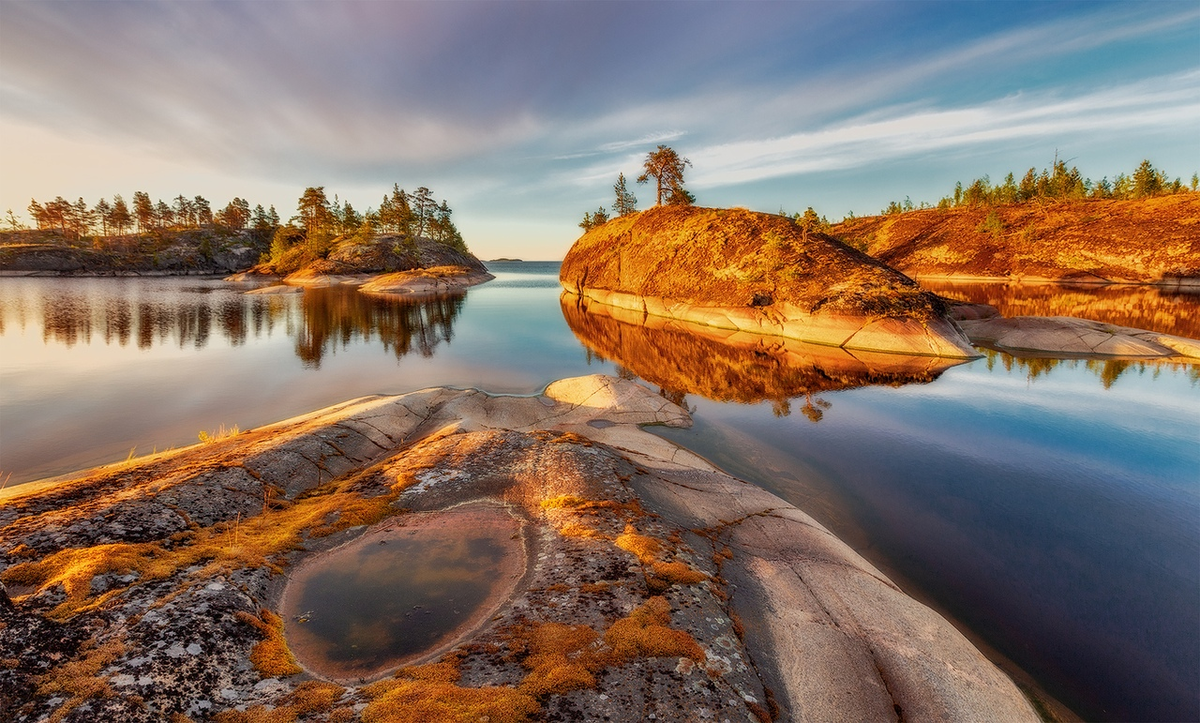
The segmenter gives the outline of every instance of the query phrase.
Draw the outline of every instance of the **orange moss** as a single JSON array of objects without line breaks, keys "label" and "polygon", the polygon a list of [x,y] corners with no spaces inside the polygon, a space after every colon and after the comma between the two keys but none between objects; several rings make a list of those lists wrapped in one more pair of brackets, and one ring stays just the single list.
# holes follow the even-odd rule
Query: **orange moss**
[{"label": "orange moss", "polygon": [[407,666],[398,670],[393,677],[398,678],[406,678],[428,682],[458,683],[460,676],[459,666],[461,661],[461,656],[455,652],[437,662],[416,666]]},{"label": "orange moss", "polygon": [[694,569],[680,561],[666,563],[662,562],[653,562],[651,566],[652,574],[657,578],[671,585],[676,584],[688,585],[702,582],[708,579],[707,575]]},{"label": "orange moss", "polygon": [[282,704],[269,711],[263,705],[256,705],[245,711],[230,710],[217,713],[214,717],[215,723],[292,723],[302,716],[330,711],[334,703],[344,695],[345,691],[341,686],[323,681],[306,681],[299,686],[284,698]]},{"label": "orange moss", "polygon": [[579,537],[591,539],[608,539],[606,535],[598,530],[578,522],[571,521],[565,523],[558,527],[558,531],[561,536],[568,537]]},{"label": "orange moss", "polygon": [[67,699],[51,715],[49,719],[52,723],[62,720],[69,712],[88,700],[110,697],[112,692],[107,680],[99,675],[100,671],[124,653],[124,645],[118,638],[96,647],[94,640],[84,644],[81,657],[58,666],[50,671],[34,678],[38,694],[44,696],[56,695]]},{"label": "orange moss", "polygon": [[617,546],[635,555],[644,564],[648,565],[655,561],[658,555],[662,550],[662,545],[656,539],[636,533],[632,525],[627,525],[624,533],[618,536],[614,542]]},{"label": "orange moss", "polygon": [[604,635],[604,639],[618,662],[625,662],[640,657],[685,657],[702,663],[706,657],[696,640],[688,632],[667,627],[670,621],[670,605],[662,596],[655,596],[633,611],[630,615],[615,622]]},{"label": "orange moss", "polygon": [[205,561],[209,563],[197,576],[207,578],[218,572],[245,567],[272,566],[271,557],[297,548],[307,535],[321,537],[355,525],[372,524],[397,511],[390,504],[399,496],[398,484],[386,495],[367,498],[356,492],[339,491],[351,485],[353,480],[325,488],[324,493],[306,497],[282,509],[273,509],[252,517],[222,523],[173,536],[170,550],[162,543],[119,543],[61,550],[40,560],[18,563],[0,572],[0,581],[33,587],[39,591],[61,584],[67,598],[48,614],[54,619],[66,619],[79,612],[96,608],[125,590],[116,588],[94,598],[91,593],[91,581],[97,575],[108,573],[137,573],[141,582],[169,577],[180,570]]},{"label": "orange moss", "polygon": [[601,581],[603,582],[589,583],[585,583],[580,586],[580,592],[584,594],[592,594],[607,591],[612,587],[612,583]]},{"label": "orange moss", "polygon": [[512,688],[496,686],[477,688],[466,688],[455,685],[459,678],[459,657],[451,656],[437,663],[400,669],[396,678],[376,682],[363,688],[362,693],[372,700],[362,712],[363,723],[424,723],[428,721],[474,723],[484,719],[494,723],[523,723],[540,710],[540,705],[530,695]]},{"label": "orange moss", "polygon": [[602,667],[602,663],[590,648],[599,636],[593,629],[585,625],[572,626],[559,623],[542,623],[527,634],[528,655],[522,663],[530,671],[518,689],[535,697],[564,693],[578,689],[595,687],[594,671]]},{"label": "orange moss", "polygon": [[234,615],[237,619],[253,626],[266,637],[254,646],[251,653],[251,661],[257,671],[268,677],[282,677],[302,672],[286,643],[283,634],[283,619],[271,611],[263,610],[261,619],[240,610]]},{"label": "orange moss", "polygon": [[739,639],[744,641],[745,635],[745,627],[739,615],[735,612],[730,612],[729,615],[731,622],[732,628],[735,634]]}]

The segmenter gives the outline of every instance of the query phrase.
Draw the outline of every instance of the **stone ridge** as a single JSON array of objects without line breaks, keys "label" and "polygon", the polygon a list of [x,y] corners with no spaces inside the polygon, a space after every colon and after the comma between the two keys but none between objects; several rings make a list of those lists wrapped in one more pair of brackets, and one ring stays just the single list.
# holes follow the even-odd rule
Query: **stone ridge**
[{"label": "stone ridge", "polygon": [[[429,389],[393,397],[366,397],[216,442],[79,475],[54,487],[10,494],[0,512],[0,604],[6,625],[0,627],[0,702],[16,722],[42,719],[152,721],[181,715],[224,723],[259,720],[378,720],[422,710],[452,720],[660,720],[1038,720],[1019,690],[940,616],[905,595],[883,575],[803,512],[639,427],[645,424],[690,425],[688,412],[634,382],[595,375],[554,382],[538,397],[492,396],[477,390]],[[503,505],[525,525],[530,564],[510,601],[454,647],[378,681],[322,682],[296,664],[285,644],[278,600],[288,568],[369,533],[387,521],[476,501]]]},{"label": "stone ridge", "polygon": [[788,218],[738,209],[662,207],[610,221],[585,233],[565,256],[559,278],[566,292],[604,304],[720,328],[779,336],[839,347],[921,355],[972,358],[979,356],[947,316],[944,302],[901,273],[823,234],[806,231]]}]

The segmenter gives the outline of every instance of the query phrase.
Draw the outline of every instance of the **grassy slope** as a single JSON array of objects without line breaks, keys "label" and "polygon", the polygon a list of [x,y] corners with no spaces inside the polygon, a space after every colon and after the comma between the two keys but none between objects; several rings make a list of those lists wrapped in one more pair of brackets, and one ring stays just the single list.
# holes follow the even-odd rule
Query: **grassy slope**
[{"label": "grassy slope", "polygon": [[926,317],[940,313],[940,303],[900,273],[820,233],[806,233],[788,218],[738,209],[713,209],[693,207],[660,207],[610,221],[584,234],[566,255],[559,275],[568,285],[653,296],[704,305],[740,307],[786,302],[808,310],[884,316],[898,314]]},{"label": "grassy slope", "polygon": [[1200,194],[1186,193],[1138,200],[1087,200],[1045,203],[1033,202],[988,208],[983,207],[921,210],[900,214],[853,219],[833,226],[831,234],[909,275],[960,275],[986,277],[1024,276],[1063,279],[1155,282],[1167,277],[1200,277]]}]

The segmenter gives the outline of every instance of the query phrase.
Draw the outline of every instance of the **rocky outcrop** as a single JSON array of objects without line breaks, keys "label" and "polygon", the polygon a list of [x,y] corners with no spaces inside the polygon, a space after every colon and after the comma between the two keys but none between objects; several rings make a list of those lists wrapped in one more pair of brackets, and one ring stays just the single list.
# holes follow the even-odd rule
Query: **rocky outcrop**
[{"label": "rocky outcrop", "polygon": [[[939,357],[888,354],[817,345],[786,338],[728,330],[644,314],[612,306],[564,297],[562,304],[563,317],[579,341],[600,358],[610,360],[673,395],[695,394],[709,399],[750,404],[771,400],[780,414],[790,410],[789,399],[804,398],[804,413],[815,420],[821,413],[811,402],[814,394],[873,385],[898,386],[911,383],[928,383],[938,378],[943,371],[964,361]],[[817,405],[830,403],[819,399]]]},{"label": "rocky outcrop", "polygon": [[649,315],[682,320],[717,328],[784,337],[844,348],[970,359],[978,355],[946,315],[944,303],[899,272],[820,233],[806,231],[788,218],[736,209],[723,210],[686,207],[661,207],[612,220],[585,233],[566,254],[559,277],[567,293]]},{"label": "rocky outcrop", "polygon": [[450,293],[489,281],[495,278],[492,274],[463,266],[438,266],[418,270],[392,273],[374,277],[362,285],[359,290],[365,293],[413,296],[426,296]]},{"label": "rocky outcrop", "polygon": [[[474,390],[431,389],[394,397],[368,397],[187,450],[84,473],[25,494],[10,489],[0,513],[0,575],[14,604],[1,629],[0,703],[14,720],[162,720],[181,713],[197,720],[252,721],[268,716],[291,720],[385,720],[403,713],[413,720],[560,720],[583,716],[613,720],[1037,720],[1017,688],[939,615],[916,602],[814,520],[773,495],[723,473],[692,453],[638,428],[642,424],[688,425],[687,412],[633,382],[593,376],[555,382],[537,397],[497,397]],[[477,501],[491,501],[521,520],[529,565],[509,600],[449,650],[436,650],[376,682],[316,680],[289,652],[279,597],[288,569],[396,521]]]},{"label": "rocky outcrop", "polygon": [[1045,280],[1100,283],[1131,282],[1195,287],[1200,281],[1200,193],[1180,193],[1135,200],[1083,200],[917,210],[904,213],[849,219],[833,226],[829,233],[911,276],[1022,280]]},{"label": "rocky outcrop", "polygon": [[1139,358],[1184,357],[1200,359],[1200,341],[1158,332],[1132,328],[1072,317],[1017,316],[1009,318],[964,319],[958,322],[974,343],[1003,351],[1028,352],[1050,355],[1065,355],[1095,357],[1135,357]]},{"label": "rocky outcrop", "polygon": [[189,229],[159,232],[138,236],[98,237],[89,243],[63,237],[56,232],[44,231],[7,232],[0,235],[0,275],[19,276],[151,276],[224,274],[249,268],[257,262],[262,250],[262,242],[254,232],[207,229]]}]

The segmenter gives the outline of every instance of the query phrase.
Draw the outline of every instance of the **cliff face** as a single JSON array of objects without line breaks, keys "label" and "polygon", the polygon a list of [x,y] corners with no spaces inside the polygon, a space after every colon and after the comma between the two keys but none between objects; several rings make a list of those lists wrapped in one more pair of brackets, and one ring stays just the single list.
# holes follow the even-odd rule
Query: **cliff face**
[{"label": "cliff face", "polygon": [[836,346],[938,356],[967,357],[976,355],[945,315],[945,304],[903,274],[823,234],[806,231],[787,218],[737,209],[724,210],[689,207],[659,207],[634,215],[618,218],[585,233],[568,252],[559,275],[563,287],[570,293],[651,315],[681,319],[715,327],[775,335]]},{"label": "cliff face", "polygon": [[900,214],[852,219],[833,226],[831,234],[908,274],[922,276],[1027,277],[1057,280],[1158,282],[1200,278],[1200,194],[1186,193],[1138,200],[1087,200],[1044,204],[1033,202],[1003,206],[920,210]]}]

